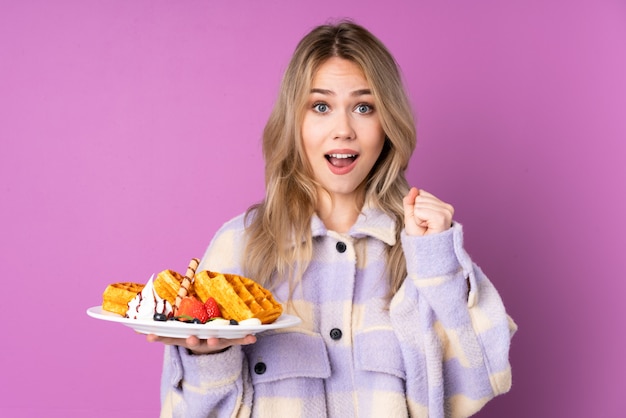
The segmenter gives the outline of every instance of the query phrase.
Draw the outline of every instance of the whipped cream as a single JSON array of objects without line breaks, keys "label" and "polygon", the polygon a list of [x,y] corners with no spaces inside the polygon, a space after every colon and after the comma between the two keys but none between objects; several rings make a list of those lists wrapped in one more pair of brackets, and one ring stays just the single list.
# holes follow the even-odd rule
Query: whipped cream
[{"label": "whipped cream", "polygon": [[230,321],[223,318],[215,318],[206,323],[207,325],[211,325],[216,326],[230,325]]},{"label": "whipped cream", "polygon": [[239,322],[239,325],[246,326],[259,326],[263,323],[260,322],[262,321],[257,318],[248,318],[250,319],[246,319]]},{"label": "whipped cream", "polygon": [[159,296],[154,289],[153,281],[154,275],[153,274],[141,292],[136,295],[128,304],[128,307],[126,317],[133,319],[147,319],[152,320],[155,313],[162,313],[169,317],[173,311],[171,304],[166,300]]}]

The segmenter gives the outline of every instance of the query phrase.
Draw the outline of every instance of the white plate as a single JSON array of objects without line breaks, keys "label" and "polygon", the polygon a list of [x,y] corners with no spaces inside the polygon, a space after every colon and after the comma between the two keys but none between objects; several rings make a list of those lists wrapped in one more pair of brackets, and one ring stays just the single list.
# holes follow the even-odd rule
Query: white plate
[{"label": "white plate", "polygon": [[87,314],[94,318],[102,320],[120,323],[129,327],[142,334],[153,334],[166,337],[185,338],[189,336],[194,335],[201,339],[213,337],[230,339],[241,338],[250,334],[257,334],[268,330],[292,327],[301,323],[301,319],[295,316],[286,314],[281,315],[276,321],[270,324],[260,325],[215,325],[210,322],[203,324],[194,324],[177,321],[158,321],[150,320],[125,318],[117,314],[103,310],[101,306],[96,306],[88,309]]}]

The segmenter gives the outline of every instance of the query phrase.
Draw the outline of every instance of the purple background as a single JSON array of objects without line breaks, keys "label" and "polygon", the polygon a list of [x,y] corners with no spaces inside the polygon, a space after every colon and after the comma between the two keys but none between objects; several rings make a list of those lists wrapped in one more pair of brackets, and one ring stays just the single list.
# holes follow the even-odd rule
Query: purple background
[{"label": "purple background", "polygon": [[465,225],[467,248],[497,286],[519,327],[511,352],[514,380],[512,392],[491,402],[479,417],[622,417],[626,408],[624,298],[626,287],[625,238],[626,48],[626,2],[614,0],[562,1],[338,1],[293,2],[288,0],[240,1],[25,0],[0,2],[0,220],[3,314],[0,353],[0,415],[15,417],[156,417],[162,346],[150,344],[126,327],[89,318],[84,310],[99,303],[106,284],[119,281],[145,282],[152,273],[168,268],[183,271],[191,257],[200,256],[218,226],[264,196],[260,135],[275,97],[281,74],[296,43],[310,28],[331,18],[348,16],[367,26],[389,46],[402,66],[418,116],[418,148],[408,172],[411,182],[456,205],[456,218]]}]

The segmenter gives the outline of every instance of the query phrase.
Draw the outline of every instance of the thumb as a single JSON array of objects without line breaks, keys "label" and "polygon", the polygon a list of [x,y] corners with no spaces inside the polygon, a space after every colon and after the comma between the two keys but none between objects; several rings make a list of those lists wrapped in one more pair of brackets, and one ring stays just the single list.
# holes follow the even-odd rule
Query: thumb
[{"label": "thumb", "polygon": [[405,197],[404,196],[403,202],[405,213],[406,214],[407,214],[409,210],[413,210],[415,200],[419,194],[419,190],[415,187],[411,187],[411,188]]},{"label": "thumb", "polygon": [[405,231],[410,235],[424,235],[424,227],[419,226],[419,222],[415,219],[414,208],[415,210],[415,199],[419,196],[420,192],[418,188],[412,187],[404,198],[403,201],[404,213],[404,217]]}]

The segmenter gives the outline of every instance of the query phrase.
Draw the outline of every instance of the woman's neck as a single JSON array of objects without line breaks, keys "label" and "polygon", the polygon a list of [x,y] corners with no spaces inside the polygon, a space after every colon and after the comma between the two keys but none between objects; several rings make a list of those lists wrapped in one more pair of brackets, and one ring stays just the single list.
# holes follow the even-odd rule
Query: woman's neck
[{"label": "woman's neck", "polygon": [[327,229],[342,233],[347,233],[355,223],[360,213],[360,209],[362,206],[362,199],[355,194],[351,195],[335,195],[331,196],[323,192],[319,194],[318,204],[316,210],[317,214],[325,225]]}]

